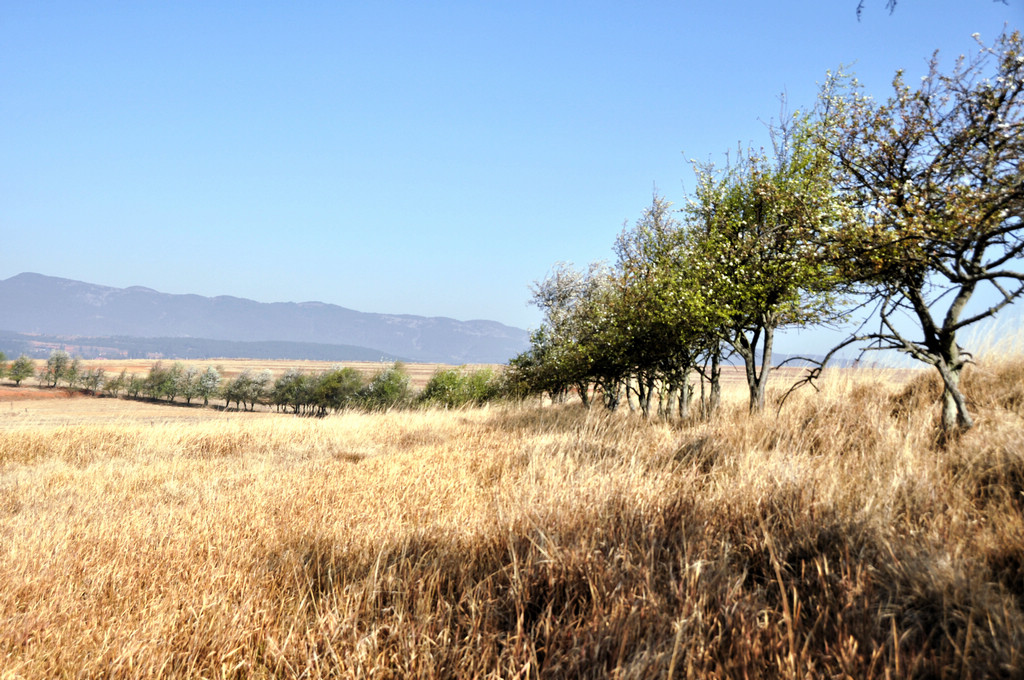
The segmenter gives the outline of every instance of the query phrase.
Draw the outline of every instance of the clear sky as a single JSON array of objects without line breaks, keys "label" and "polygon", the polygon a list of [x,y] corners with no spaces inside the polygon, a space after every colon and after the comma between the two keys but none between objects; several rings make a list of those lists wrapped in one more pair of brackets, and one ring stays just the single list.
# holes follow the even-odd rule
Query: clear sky
[{"label": "clear sky", "polygon": [[1024,0],[901,0],[891,16],[882,0],[868,0],[859,22],[854,0],[559,2],[44,2],[3,0],[0,15],[0,280],[26,270],[119,287],[141,285],[170,293],[226,294],[266,301],[324,301],[363,311],[490,319],[529,329],[539,324],[540,313],[528,305],[530,282],[544,277],[554,263],[611,259],[614,237],[648,205],[654,186],[679,205],[693,185],[687,158],[716,159],[739,143],[765,143],[765,123],[778,116],[783,91],[793,108],[811,106],[826,71],[847,64],[873,94],[886,97],[894,70],[902,68],[913,83],[937,48],[944,64],[975,48],[972,32],[991,42],[1004,28],[1024,25]]}]

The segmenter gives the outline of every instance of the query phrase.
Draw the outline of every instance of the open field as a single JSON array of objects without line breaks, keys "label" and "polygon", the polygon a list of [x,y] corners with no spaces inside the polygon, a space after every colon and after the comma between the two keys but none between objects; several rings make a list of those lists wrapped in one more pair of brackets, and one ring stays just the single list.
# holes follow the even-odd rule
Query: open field
[{"label": "open field", "polygon": [[935,444],[934,381],[863,372],[837,372],[819,394],[801,391],[778,413],[747,417],[741,384],[731,383],[721,417],[710,423],[669,424],[571,406],[342,414],[321,419],[218,411],[77,396],[0,403],[0,678],[134,677],[475,677],[779,677],[1021,677],[1024,663],[1024,363],[1017,357],[974,367],[963,384],[978,418],[978,427],[944,450]]}]

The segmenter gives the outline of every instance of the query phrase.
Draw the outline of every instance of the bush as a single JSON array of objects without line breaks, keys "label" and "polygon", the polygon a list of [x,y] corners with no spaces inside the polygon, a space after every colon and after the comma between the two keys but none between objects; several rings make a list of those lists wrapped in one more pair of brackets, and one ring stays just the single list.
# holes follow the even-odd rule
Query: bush
[{"label": "bush", "polygon": [[481,405],[498,397],[502,391],[500,378],[489,367],[466,373],[463,369],[451,368],[438,370],[427,384],[419,397],[420,403],[453,408],[470,404]]},{"label": "bush", "polygon": [[419,401],[424,404],[452,407],[460,406],[466,402],[464,380],[459,370],[454,368],[437,370],[418,397]]},{"label": "bush", "polygon": [[386,410],[406,404],[410,399],[410,379],[401,362],[395,362],[392,366],[385,369],[375,375],[367,386],[360,391],[359,400],[364,407],[370,410]]},{"label": "bush", "polygon": [[318,415],[325,415],[328,409],[335,412],[353,403],[363,386],[363,379],[355,369],[338,367],[319,376],[312,390],[313,402],[316,406]]}]

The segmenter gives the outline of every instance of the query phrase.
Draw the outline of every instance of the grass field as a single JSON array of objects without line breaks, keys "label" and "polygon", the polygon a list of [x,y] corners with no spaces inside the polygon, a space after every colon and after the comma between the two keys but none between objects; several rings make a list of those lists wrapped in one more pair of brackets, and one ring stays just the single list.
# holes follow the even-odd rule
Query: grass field
[{"label": "grass field", "polygon": [[934,380],[856,371],[836,372],[820,393],[800,392],[781,411],[748,418],[740,385],[729,387],[723,414],[713,423],[670,424],[567,406],[505,406],[471,410],[350,413],[316,419],[89,398],[0,399],[0,678],[106,677],[615,678],[1022,677],[1024,658],[1024,362],[1018,357],[981,362],[964,380],[979,426],[944,450],[935,444]]}]

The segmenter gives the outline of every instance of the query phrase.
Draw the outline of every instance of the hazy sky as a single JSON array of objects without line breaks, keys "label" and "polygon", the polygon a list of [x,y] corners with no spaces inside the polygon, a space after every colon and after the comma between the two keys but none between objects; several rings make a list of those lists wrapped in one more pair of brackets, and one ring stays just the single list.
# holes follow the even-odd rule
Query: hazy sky
[{"label": "hazy sky", "polygon": [[654,186],[679,205],[693,185],[687,158],[718,159],[736,144],[766,141],[764,123],[779,115],[779,94],[786,92],[792,108],[811,106],[827,70],[848,64],[874,95],[885,96],[897,67],[915,81],[937,48],[944,64],[975,48],[972,32],[990,42],[1008,25],[1024,25],[1024,0],[901,0],[891,16],[882,0],[867,0],[861,21],[855,17],[856,0],[615,2],[44,2],[4,0],[0,9],[0,280],[26,270],[114,286],[142,285],[171,293],[225,294],[265,301],[324,301],[363,311],[490,319],[535,328],[541,316],[528,304],[529,286],[560,259],[580,264],[611,257],[615,236],[647,206]]}]

